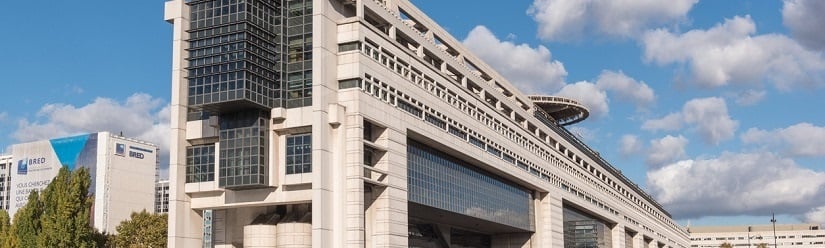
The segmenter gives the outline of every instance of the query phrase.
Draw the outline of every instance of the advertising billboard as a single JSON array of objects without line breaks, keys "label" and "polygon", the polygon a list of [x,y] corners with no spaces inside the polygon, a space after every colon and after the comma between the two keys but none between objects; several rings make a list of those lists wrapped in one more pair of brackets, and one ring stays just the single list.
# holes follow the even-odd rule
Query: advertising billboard
[{"label": "advertising billboard", "polygon": [[62,138],[12,145],[12,152],[13,163],[17,166],[12,171],[12,178],[10,192],[10,200],[9,213],[12,217],[19,208],[23,207],[27,202],[29,193],[33,190],[42,191],[57,174],[61,166],[66,167],[72,170],[82,167],[88,168],[92,178],[92,182],[89,190],[90,194],[94,194],[97,160],[97,148],[98,134],[94,133]]}]

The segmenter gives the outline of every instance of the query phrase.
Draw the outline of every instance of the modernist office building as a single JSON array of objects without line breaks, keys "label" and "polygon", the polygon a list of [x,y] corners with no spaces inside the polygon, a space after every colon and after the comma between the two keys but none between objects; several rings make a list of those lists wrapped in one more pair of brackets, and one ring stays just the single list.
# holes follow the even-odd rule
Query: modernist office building
[{"label": "modernist office building", "polygon": [[93,227],[102,232],[116,233],[116,227],[121,221],[129,219],[132,212],[153,209],[154,185],[158,163],[158,149],[155,145],[142,141],[111,134],[108,131],[11,145],[11,155],[0,156],[0,208],[7,210],[12,217],[17,211],[27,203],[30,191],[35,190],[42,191],[57,174],[61,167],[67,167],[71,170],[83,167],[88,168],[92,179],[89,191],[94,198],[92,222]]},{"label": "modernist office building", "polygon": [[658,203],[563,127],[586,118],[587,110],[573,100],[547,96],[528,96],[522,93],[407,0],[174,0],[166,2],[165,19],[173,25],[172,118],[169,243],[171,247],[680,247],[688,247],[688,235]]},{"label": "modernist office building", "polygon": [[722,243],[728,243],[735,247],[740,247],[755,248],[764,243],[768,247],[774,247],[774,241],[777,248],[818,248],[825,247],[825,232],[820,224],[777,224],[775,231],[772,225],[732,226],[716,226],[694,227],[689,228],[691,247],[719,248]]}]

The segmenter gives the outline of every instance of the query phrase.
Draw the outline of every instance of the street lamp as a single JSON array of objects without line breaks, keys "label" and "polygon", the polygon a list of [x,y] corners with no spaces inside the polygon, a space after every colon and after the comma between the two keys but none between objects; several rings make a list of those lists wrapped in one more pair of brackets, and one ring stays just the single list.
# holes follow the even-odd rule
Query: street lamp
[{"label": "street lamp", "polygon": [[774,243],[774,247],[777,248],[777,244],[776,229],[775,224],[776,226],[776,221],[774,212],[772,212],[772,219],[770,220],[772,223],[773,227]]}]

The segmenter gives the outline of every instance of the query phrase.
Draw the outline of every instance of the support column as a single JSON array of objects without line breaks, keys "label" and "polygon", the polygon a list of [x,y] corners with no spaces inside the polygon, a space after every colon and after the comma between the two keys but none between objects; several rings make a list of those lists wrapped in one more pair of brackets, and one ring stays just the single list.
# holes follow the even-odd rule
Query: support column
[{"label": "support column", "polygon": [[168,230],[168,247],[202,247],[202,233],[203,223],[200,213],[191,209],[191,199],[185,192],[184,188],[186,172],[186,148],[188,144],[186,137],[186,121],[188,88],[186,78],[187,54],[186,50],[189,46],[187,40],[189,35],[186,31],[189,27],[189,7],[181,0],[173,0],[165,2],[164,19],[173,25],[171,97],[170,102],[171,119],[170,123],[171,131],[169,177],[170,183],[169,213]]},{"label": "support column", "polygon": [[356,247],[360,248],[365,247],[365,229],[364,182],[361,178],[363,173],[363,168],[361,167],[363,163],[363,131],[362,127],[363,119],[360,115],[356,114],[357,108],[357,104],[353,104],[349,106],[355,109],[347,114],[345,126],[346,130],[345,171],[345,188],[346,193],[344,202],[345,214],[344,222],[345,232],[345,243],[344,247]]},{"label": "support column", "polygon": [[644,248],[644,242],[643,235],[642,235],[638,233],[637,234],[633,236],[633,248]]},{"label": "support column", "polygon": [[395,247],[402,248],[408,246],[408,216],[407,193],[407,149],[406,144],[407,136],[404,131],[387,128],[385,132],[385,136],[381,137],[380,143],[387,144],[387,151],[384,158],[387,161],[381,161],[376,167],[388,171],[387,185],[374,203],[374,222],[372,241],[375,247]]},{"label": "support column", "polygon": [[532,247],[564,247],[563,238],[563,222],[562,199],[551,192],[548,193],[537,193],[534,202],[536,202],[535,225],[536,231],[532,238],[530,243]]},{"label": "support column", "polygon": [[624,225],[618,224],[617,224],[612,227],[611,232],[612,236],[611,241],[612,239],[612,247],[615,248],[626,248],[625,235],[625,229]]}]

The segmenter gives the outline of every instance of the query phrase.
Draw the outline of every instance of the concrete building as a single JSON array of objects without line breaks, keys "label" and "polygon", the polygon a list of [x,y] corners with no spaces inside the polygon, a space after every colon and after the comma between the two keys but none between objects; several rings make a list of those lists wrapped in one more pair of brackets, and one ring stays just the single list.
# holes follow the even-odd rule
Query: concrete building
[{"label": "concrete building", "polygon": [[11,197],[10,198],[11,176],[11,169],[13,165],[13,161],[11,155],[0,155],[0,209],[8,210]]},{"label": "concrete building", "polygon": [[158,165],[158,147],[146,142],[114,135],[108,132],[101,132],[12,145],[12,155],[0,156],[0,196],[5,197],[2,206],[12,216],[27,203],[29,193],[33,190],[42,191],[57,174],[61,167],[67,167],[71,170],[83,167],[88,168],[92,179],[89,191],[94,198],[92,222],[94,228],[102,232],[117,233],[115,228],[121,221],[129,219],[132,212],[152,209],[154,200],[154,182]]},{"label": "concrete building", "polygon": [[775,233],[772,225],[730,226],[721,226],[689,227],[691,247],[719,248],[722,243],[728,243],[735,247],[757,248],[759,244],[765,244],[769,247],[774,247],[774,240],[777,248],[818,248],[825,247],[825,232],[820,224],[777,224]]},{"label": "concrete building", "polygon": [[169,207],[169,189],[170,189],[168,180],[160,180],[155,183],[155,194],[154,213],[168,213]]},{"label": "concrete building", "polygon": [[564,127],[587,118],[588,111],[574,100],[557,97],[525,95],[407,0],[167,0],[164,18],[173,25],[169,247],[613,247],[688,247],[688,233],[674,222],[665,209]]}]

